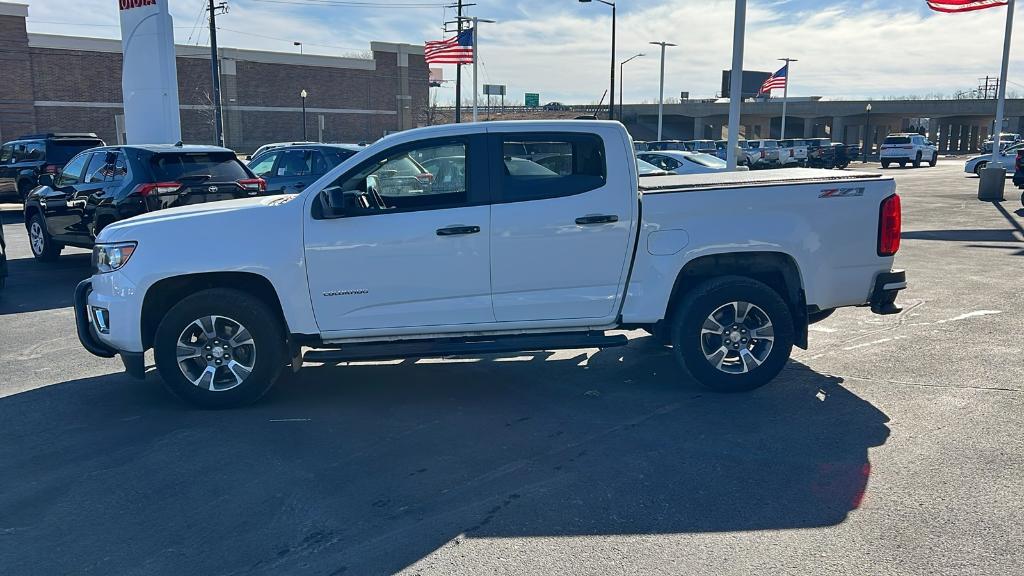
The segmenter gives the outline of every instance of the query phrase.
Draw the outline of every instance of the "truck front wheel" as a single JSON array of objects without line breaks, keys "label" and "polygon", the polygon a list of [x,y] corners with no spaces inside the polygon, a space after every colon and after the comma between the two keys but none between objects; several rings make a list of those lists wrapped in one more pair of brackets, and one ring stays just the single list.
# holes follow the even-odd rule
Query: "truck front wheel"
[{"label": "truck front wheel", "polygon": [[285,343],[283,331],[275,313],[260,299],[239,290],[216,288],[197,292],[183,299],[169,310],[159,324],[154,341],[154,351],[157,367],[165,386],[181,399],[202,408],[230,408],[255,402],[269,390],[278,377],[285,360]]},{"label": "truck front wheel", "polygon": [[753,279],[736,276],[728,276],[705,281],[688,292],[677,307],[671,325],[674,354],[685,370],[704,386],[720,392],[737,392],[755,389],[771,381],[784,367],[790,355],[794,339],[793,321],[788,306],[770,286]]}]

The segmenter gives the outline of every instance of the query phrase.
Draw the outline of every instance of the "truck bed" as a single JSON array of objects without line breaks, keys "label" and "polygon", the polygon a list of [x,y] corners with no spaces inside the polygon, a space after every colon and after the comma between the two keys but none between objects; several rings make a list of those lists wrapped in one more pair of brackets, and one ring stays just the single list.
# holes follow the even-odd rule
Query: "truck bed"
[{"label": "truck bed", "polygon": [[779,186],[810,183],[819,183],[853,181],[880,178],[881,174],[875,173],[802,168],[789,168],[766,171],[758,171],[720,172],[704,174],[647,177],[640,179],[640,190],[646,194],[708,190],[713,189],[760,187],[765,186]]}]

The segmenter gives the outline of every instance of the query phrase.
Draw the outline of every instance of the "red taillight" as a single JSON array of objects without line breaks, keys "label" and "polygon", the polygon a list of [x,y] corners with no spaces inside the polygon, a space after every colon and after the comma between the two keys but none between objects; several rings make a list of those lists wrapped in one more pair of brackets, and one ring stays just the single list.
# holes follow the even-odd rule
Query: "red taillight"
[{"label": "red taillight", "polygon": [[47,164],[42,167],[42,172],[50,174],[57,174],[60,170],[60,166],[53,164]]},{"label": "red taillight", "polygon": [[898,251],[900,246],[901,228],[901,204],[899,195],[894,194],[883,200],[880,206],[878,241],[877,252],[879,256],[894,256]]},{"label": "red taillight", "polygon": [[421,173],[416,175],[416,178],[420,184],[425,185],[432,184],[434,177],[433,173]]},{"label": "red taillight", "polygon": [[137,185],[133,191],[133,193],[141,196],[147,196],[153,194],[167,194],[175,192],[183,186],[177,182],[161,182],[159,183],[147,183]]},{"label": "red taillight", "polygon": [[238,180],[237,183],[242,189],[247,191],[262,192],[266,190],[266,181],[261,178],[256,178],[252,179],[246,179]]},{"label": "red taillight", "polygon": [[765,150],[761,150],[760,154],[760,158],[764,159],[766,156],[766,152]]}]

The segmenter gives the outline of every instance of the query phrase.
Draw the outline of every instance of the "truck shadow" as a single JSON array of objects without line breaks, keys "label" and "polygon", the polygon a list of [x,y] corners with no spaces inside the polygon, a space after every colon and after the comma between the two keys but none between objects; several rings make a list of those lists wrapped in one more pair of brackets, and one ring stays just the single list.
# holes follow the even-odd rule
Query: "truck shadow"
[{"label": "truck shadow", "polygon": [[58,261],[42,263],[35,261],[31,256],[8,260],[8,275],[6,287],[0,293],[0,316],[4,315],[69,307],[73,306],[73,295],[75,287],[80,281],[91,276],[91,254],[63,254]]},{"label": "truck shadow", "polygon": [[650,338],[637,338],[628,347],[587,355],[577,351],[463,359],[455,363],[412,362],[305,369],[278,386],[263,403],[246,409],[217,412],[190,410],[166,396],[152,373],[143,385],[118,374],[72,381],[0,399],[0,509],[4,510],[0,555],[11,574],[73,572],[88,565],[99,573],[119,573],[145,566],[146,573],[372,574],[397,572],[441,548],[470,539],[602,535],[628,535],[814,528],[838,524],[860,505],[870,478],[869,448],[883,444],[889,434],[886,415],[842,386],[842,381],[793,362],[773,384],[749,394],[717,396],[678,376],[671,357]]}]

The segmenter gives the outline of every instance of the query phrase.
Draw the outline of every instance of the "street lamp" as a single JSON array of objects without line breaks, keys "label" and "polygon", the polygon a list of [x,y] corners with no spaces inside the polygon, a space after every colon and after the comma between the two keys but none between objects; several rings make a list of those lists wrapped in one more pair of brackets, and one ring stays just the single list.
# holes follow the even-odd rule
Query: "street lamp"
[{"label": "street lamp", "polygon": [[[615,77],[614,68],[616,60],[616,48],[615,43],[616,33],[616,5],[614,1],[598,0],[601,3],[611,7],[612,11],[611,53],[610,74],[609,103],[609,110],[608,114],[609,120],[614,119],[614,110],[615,104],[614,99]],[[588,3],[593,0],[579,0],[580,3]]]},{"label": "street lamp", "polygon": [[657,45],[661,47],[660,80],[659,96],[658,115],[658,121],[657,140],[662,140],[663,115],[664,85],[665,53],[665,48],[669,46],[674,47],[678,45],[667,42],[658,42],[652,41],[648,43],[652,45]]},{"label": "street lamp", "polygon": [[872,110],[872,104],[868,103],[865,108],[866,114],[866,119],[864,143],[864,156],[863,163],[867,163],[869,150],[873,143],[869,143],[870,133],[870,114]]},{"label": "street lamp", "polygon": [[619,93],[619,110],[618,117],[621,122],[623,118],[623,68],[625,64],[636,58],[644,56],[646,55],[643,53],[639,53],[631,57],[620,63],[620,71],[619,78],[620,82]]},{"label": "street lamp", "polygon": [[306,121],[306,99],[308,95],[307,91],[305,89],[301,89],[300,95],[302,106],[302,140],[307,142]]},{"label": "street lamp", "polygon": [[293,45],[298,47],[300,51],[300,55],[303,54],[303,46],[302,42],[296,41],[295,42],[294,40]]}]

